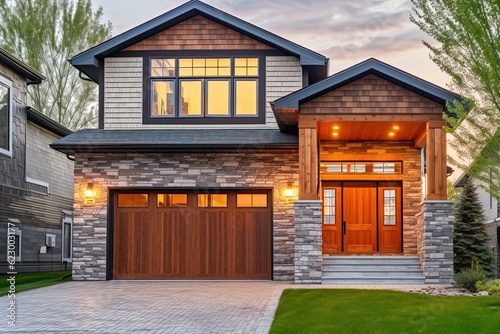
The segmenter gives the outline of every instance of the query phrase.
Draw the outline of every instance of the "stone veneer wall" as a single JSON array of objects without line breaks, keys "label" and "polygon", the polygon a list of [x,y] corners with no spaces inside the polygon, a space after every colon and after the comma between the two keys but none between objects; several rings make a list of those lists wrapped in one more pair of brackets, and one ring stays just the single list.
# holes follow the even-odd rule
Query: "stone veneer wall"
[{"label": "stone veneer wall", "polygon": [[[217,187],[226,188],[264,187],[273,189],[273,279],[278,280],[292,280],[294,275],[294,247],[293,198],[283,196],[288,182],[293,182],[296,188],[298,184],[298,154],[297,150],[277,151],[258,151],[249,149],[229,152],[181,153],[119,153],[75,154],[75,212],[73,230],[74,235],[73,246],[73,279],[78,280],[106,280],[106,247],[108,219],[108,189],[113,187],[148,188],[162,187],[209,188]],[[89,182],[93,183],[95,195],[95,204],[87,205],[83,202],[85,189]]]},{"label": "stone veneer wall", "polygon": [[299,200],[294,202],[295,226],[295,253],[294,257],[295,271],[295,283],[314,283],[321,284],[322,275],[322,201],[314,200]]},{"label": "stone veneer wall", "polygon": [[424,201],[422,204],[422,213],[420,217],[421,227],[423,231],[423,238],[419,240],[419,252],[420,260],[425,279],[425,283],[430,284],[451,284],[453,280],[453,218],[452,201]]},{"label": "stone veneer wall", "polygon": [[336,160],[343,160],[342,156],[349,155],[349,156],[367,154],[372,155],[395,154],[403,156],[403,177],[402,186],[403,208],[403,251],[404,255],[413,256],[417,255],[417,240],[418,236],[417,229],[417,216],[420,211],[420,204],[422,200],[421,157],[420,149],[414,149],[412,143],[408,142],[321,142],[321,154],[334,155]]}]

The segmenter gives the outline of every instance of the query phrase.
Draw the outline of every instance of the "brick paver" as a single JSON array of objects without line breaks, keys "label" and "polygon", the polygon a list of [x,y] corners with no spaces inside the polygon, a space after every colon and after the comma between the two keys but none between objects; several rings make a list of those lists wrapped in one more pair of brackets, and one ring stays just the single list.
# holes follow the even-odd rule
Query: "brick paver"
[{"label": "brick paver", "polygon": [[79,333],[119,334],[124,333],[145,334],[174,333],[254,333],[261,334],[268,333],[282,291],[286,288],[361,288],[406,290],[412,286],[378,285],[358,285],[354,286],[338,285],[297,285],[274,282],[192,282],[138,281],[109,281],[81,282],[76,281],[20,293],[16,297],[17,326],[13,327],[7,326],[7,315],[8,297],[0,297],[0,314],[0,333]]}]

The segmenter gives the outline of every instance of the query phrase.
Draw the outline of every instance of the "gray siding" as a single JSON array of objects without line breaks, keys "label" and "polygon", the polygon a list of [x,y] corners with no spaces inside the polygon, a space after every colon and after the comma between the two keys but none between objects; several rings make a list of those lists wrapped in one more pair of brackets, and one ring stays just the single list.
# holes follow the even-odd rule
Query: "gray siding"
[{"label": "gray siding", "polygon": [[[24,78],[15,73],[0,63],[0,73],[13,81],[12,90],[13,100],[12,131],[12,156],[7,156],[0,154],[0,273],[7,272],[6,256],[7,252],[7,223],[9,219],[15,219],[19,221],[16,227],[22,231],[21,244],[21,261],[17,263],[15,268],[17,272],[44,270],[59,270],[63,267],[61,263],[61,242],[62,219],[64,215],[64,210],[73,210],[73,196],[70,190],[72,186],[72,178],[61,179],[60,174],[53,175],[54,180],[59,179],[59,183],[66,182],[57,195],[47,195],[46,188],[26,182],[26,176],[30,176],[27,167],[26,156],[30,154],[26,148],[28,133],[34,126],[27,126],[27,86]],[[50,166],[46,165],[52,157],[46,156],[43,160],[37,160],[41,157],[32,157],[31,166],[31,175],[35,175],[35,171],[39,169],[46,173],[63,169],[65,175],[72,174],[72,166],[69,170],[67,163],[60,165],[50,160]],[[40,246],[45,245],[45,233],[56,233],[57,246],[44,255],[39,254]],[[30,142],[38,140],[49,141],[49,135],[44,138],[31,137]],[[37,147],[29,149],[37,151]]]},{"label": "gray siding", "polygon": [[28,128],[26,141],[27,145],[26,160],[26,176],[38,180],[45,182],[49,184],[49,193],[58,196],[70,199],[73,197],[73,162],[66,157],[66,155],[54,150],[48,146],[61,137],[47,130],[32,122],[28,122]]},{"label": "gray siding", "polygon": [[8,157],[0,153],[0,185],[21,188],[25,187],[24,181],[25,175],[25,156],[26,134],[26,121],[27,117],[26,102],[27,87],[24,78],[15,73],[0,63],[0,75],[3,75],[12,81],[12,101],[13,105],[12,109],[12,156]]},{"label": "gray siding", "polygon": [[269,103],[302,87],[302,70],[298,58],[290,56],[274,56],[266,58],[266,124],[247,124],[243,125],[233,124],[209,125],[184,125],[142,124],[143,100],[143,93],[149,90],[143,88],[142,76],[143,64],[142,57],[114,57],[105,59],[104,100],[104,129],[158,128],[278,128]]},{"label": "gray siding", "polygon": [[483,188],[488,186],[479,181],[474,179],[474,183],[477,187],[477,192],[478,196],[483,208],[485,217],[487,222],[494,220],[498,218],[497,201],[495,198],[490,195],[488,191]]}]

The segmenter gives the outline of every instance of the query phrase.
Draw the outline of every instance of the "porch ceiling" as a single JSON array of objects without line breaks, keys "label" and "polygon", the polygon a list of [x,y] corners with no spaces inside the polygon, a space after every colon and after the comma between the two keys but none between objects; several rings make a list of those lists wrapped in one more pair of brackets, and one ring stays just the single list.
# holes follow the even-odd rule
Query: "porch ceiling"
[{"label": "porch ceiling", "polygon": [[322,121],[318,123],[318,136],[323,141],[411,141],[415,141],[426,132],[426,122],[409,122],[387,121],[367,121],[363,122],[351,121]]}]

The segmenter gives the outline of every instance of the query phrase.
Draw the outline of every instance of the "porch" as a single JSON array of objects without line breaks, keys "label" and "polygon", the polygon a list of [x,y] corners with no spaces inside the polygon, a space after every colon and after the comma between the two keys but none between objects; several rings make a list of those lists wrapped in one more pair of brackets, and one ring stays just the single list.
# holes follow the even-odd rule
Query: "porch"
[{"label": "porch", "polygon": [[385,254],[418,258],[426,283],[450,283],[453,275],[453,253],[451,215],[451,203],[446,200],[447,167],[446,162],[446,135],[442,118],[446,103],[460,98],[456,95],[375,60],[371,59],[276,101],[273,107],[283,131],[298,127],[299,141],[299,194],[295,206],[295,283],[320,283],[324,273],[323,255],[351,256]]}]

